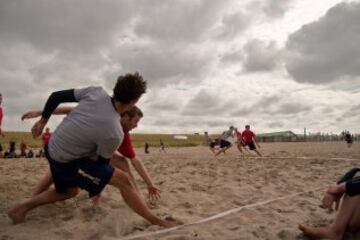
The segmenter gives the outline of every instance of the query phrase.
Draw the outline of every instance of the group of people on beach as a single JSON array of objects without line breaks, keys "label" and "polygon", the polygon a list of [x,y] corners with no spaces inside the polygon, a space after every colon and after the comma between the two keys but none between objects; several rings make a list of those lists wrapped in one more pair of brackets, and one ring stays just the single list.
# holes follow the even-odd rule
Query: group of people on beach
[{"label": "group of people on beach", "polygon": [[[256,136],[254,132],[250,130],[250,125],[246,125],[243,132],[238,131],[238,129],[231,125],[228,130],[224,131],[219,138],[214,139],[207,133],[209,132],[204,132],[205,139],[212,153],[216,156],[220,155],[221,153],[225,154],[225,152],[235,144],[242,155],[244,155],[243,148],[248,152],[247,147],[261,157],[263,155],[259,151],[260,146],[256,140]],[[218,146],[218,149],[215,147]]]},{"label": "group of people on beach", "polygon": [[[90,87],[78,89],[72,89],[54,92],[49,96],[43,109],[39,111],[32,111],[24,114],[24,119],[39,118],[33,126],[31,132],[34,137],[40,136],[52,114],[67,114],[53,133],[49,141],[45,146],[45,155],[49,165],[49,170],[34,189],[32,196],[21,203],[14,206],[8,211],[8,215],[15,224],[23,221],[30,210],[43,205],[76,197],[80,189],[86,190],[94,205],[98,205],[101,200],[101,193],[108,184],[117,188],[128,206],[152,224],[169,227],[179,224],[174,218],[160,218],[153,213],[142,198],[127,160],[128,158],[135,169],[146,183],[150,198],[157,200],[160,196],[159,188],[155,186],[142,162],[136,155],[131,142],[129,132],[136,127],[143,115],[142,111],[135,105],[147,89],[147,84],[137,72],[118,77],[111,96],[101,87]],[[319,228],[314,228],[303,226],[298,227],[307,235],[318,237],[327,237],[340,240],[346,230],[353,230],[358,231],[360,227],[360,179],[355,176],[359,169],[355,169],[346,174],[337,184],[330,186],[324,197],[322,207],[332,210],[334,203],[337,208],[340,204],[340,200],[343,199],[336,221],[328,226]],[[215,144],[207,133],[209,145],[215,155],[219,155],[232,145],[229,139],[234,133],[237,139],[236,143],[240,152],[246,146],[261,156],[257,150],[259,146],[256,142],[254,133],[250,131],[250,126],[247,125],[242,133],[232,126],[221,135],[219,142],[220,149],[215,151]],[[61,103],[77,102],[77,107],[58,107]],[[53,184],[55,188],[49,188]]]}]

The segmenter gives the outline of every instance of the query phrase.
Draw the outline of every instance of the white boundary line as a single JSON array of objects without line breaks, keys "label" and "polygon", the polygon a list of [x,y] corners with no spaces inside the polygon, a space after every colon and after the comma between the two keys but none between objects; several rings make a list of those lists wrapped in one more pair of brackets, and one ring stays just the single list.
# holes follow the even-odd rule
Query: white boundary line
[{"label": "white boundary line", "polygon": [[320,188],[318,188],[307,191],[291,194],[285,196],[272,199],[258,202],[251,204],[246,205],[228,210],[214,215],[204,219],[199,220],[194,222],[181,225],[166,229],[153,232],[139,234],[122,238],[119,239],[121,240],[129,240],[158,235],[166,233],[189,226],[195,225],[211,221],[215,219],[221,218],[230,214],[238,212],[244,209],[254,208],[255,207],[267,204],[273,202],[290,198],[307,193],[308,193],[324,189],[324,187]]},{"label": "white boundary line", "polygon": [[250,156],[250,157],[245,156],[245,158],[258,159],[293,159],[310,159],[327,160],[345,161],[360,161],[360,159],[351,158],[335,157],[325,158],[327,157],[311,156],[298,156],[280,157],[273,156],[255,157]]}]

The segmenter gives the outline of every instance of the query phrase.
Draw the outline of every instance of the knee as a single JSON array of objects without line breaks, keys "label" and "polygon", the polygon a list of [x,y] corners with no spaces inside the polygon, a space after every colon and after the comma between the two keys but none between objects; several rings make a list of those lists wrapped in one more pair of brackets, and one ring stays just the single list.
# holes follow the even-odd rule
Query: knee
[{"label": "knee", "polygon": [[78,188],[71,188],[67,190],[67,193],[70,198],[75,197],[77,194],[78,196],[79,190]]},{"label": "knee", "polygon": [[119,170],[115,170],[113,177],[114,177],[115,182],[118,187],[131,186],[129,174],[124,171]]}]

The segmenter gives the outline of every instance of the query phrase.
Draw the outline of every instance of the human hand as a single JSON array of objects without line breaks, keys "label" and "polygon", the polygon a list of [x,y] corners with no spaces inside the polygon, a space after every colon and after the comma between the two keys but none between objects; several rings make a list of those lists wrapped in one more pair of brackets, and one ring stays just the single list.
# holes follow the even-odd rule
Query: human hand
[{"label": "human hand", "polygon": [[[322,204],[321,207],[327,209],[330,213],[335,209],[335,211],[337,211],[340,203],[340,198],[341,200],[342,195],[337,195],[333,194],[326,192],[322,200]],[[335,203],[335,207],[333,210],[333,207]]]},{"label": "human hand", "polygon": [[26,119],[29,119],[39,117],[41,116],[41,112],[39,111],[29,111],[22,115],[21,119],[22,121]]},{"label": "human hand", "polygon": [[160,199],[160,189],[152,185],[148,187],[149,199],[153,201],[156,200]]},{"label": "human hand", "polygon": [[322,200],[322,207],[328,209],[330,213],[331,212],[333,211],[333,206],[335,203],[335,209],[337,212],[340,202],[342,196],[345,191],[345,184],[334,184],[336,185],[331,185],[326,192]]},{"label": "human hand", "polygon": [[47,120],[42,118],[40,120],[35,123],[31,130],[33,137],[34,138],[38,137],[39,136],[40,136],[47,122]]}]

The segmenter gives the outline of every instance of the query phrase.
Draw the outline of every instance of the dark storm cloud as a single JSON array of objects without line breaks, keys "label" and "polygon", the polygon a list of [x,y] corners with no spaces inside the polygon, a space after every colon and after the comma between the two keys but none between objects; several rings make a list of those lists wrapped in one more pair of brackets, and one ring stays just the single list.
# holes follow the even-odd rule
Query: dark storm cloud
[{"label": "dark storm cloud", "polygon": [[290,75],[297,81],[302,83],[305,82],[316,84],[330,83],[338,80],[349,79],[360,76],[360,71],[360,11],[360,2],[351,2],[349,3],[342,3],[335,6],[328,11],[325,16],[321,18],[317,21],[306,25],[296,32],[291,35],[288,39],[286,47],[288,54],[286,61],[286,68]]}]

